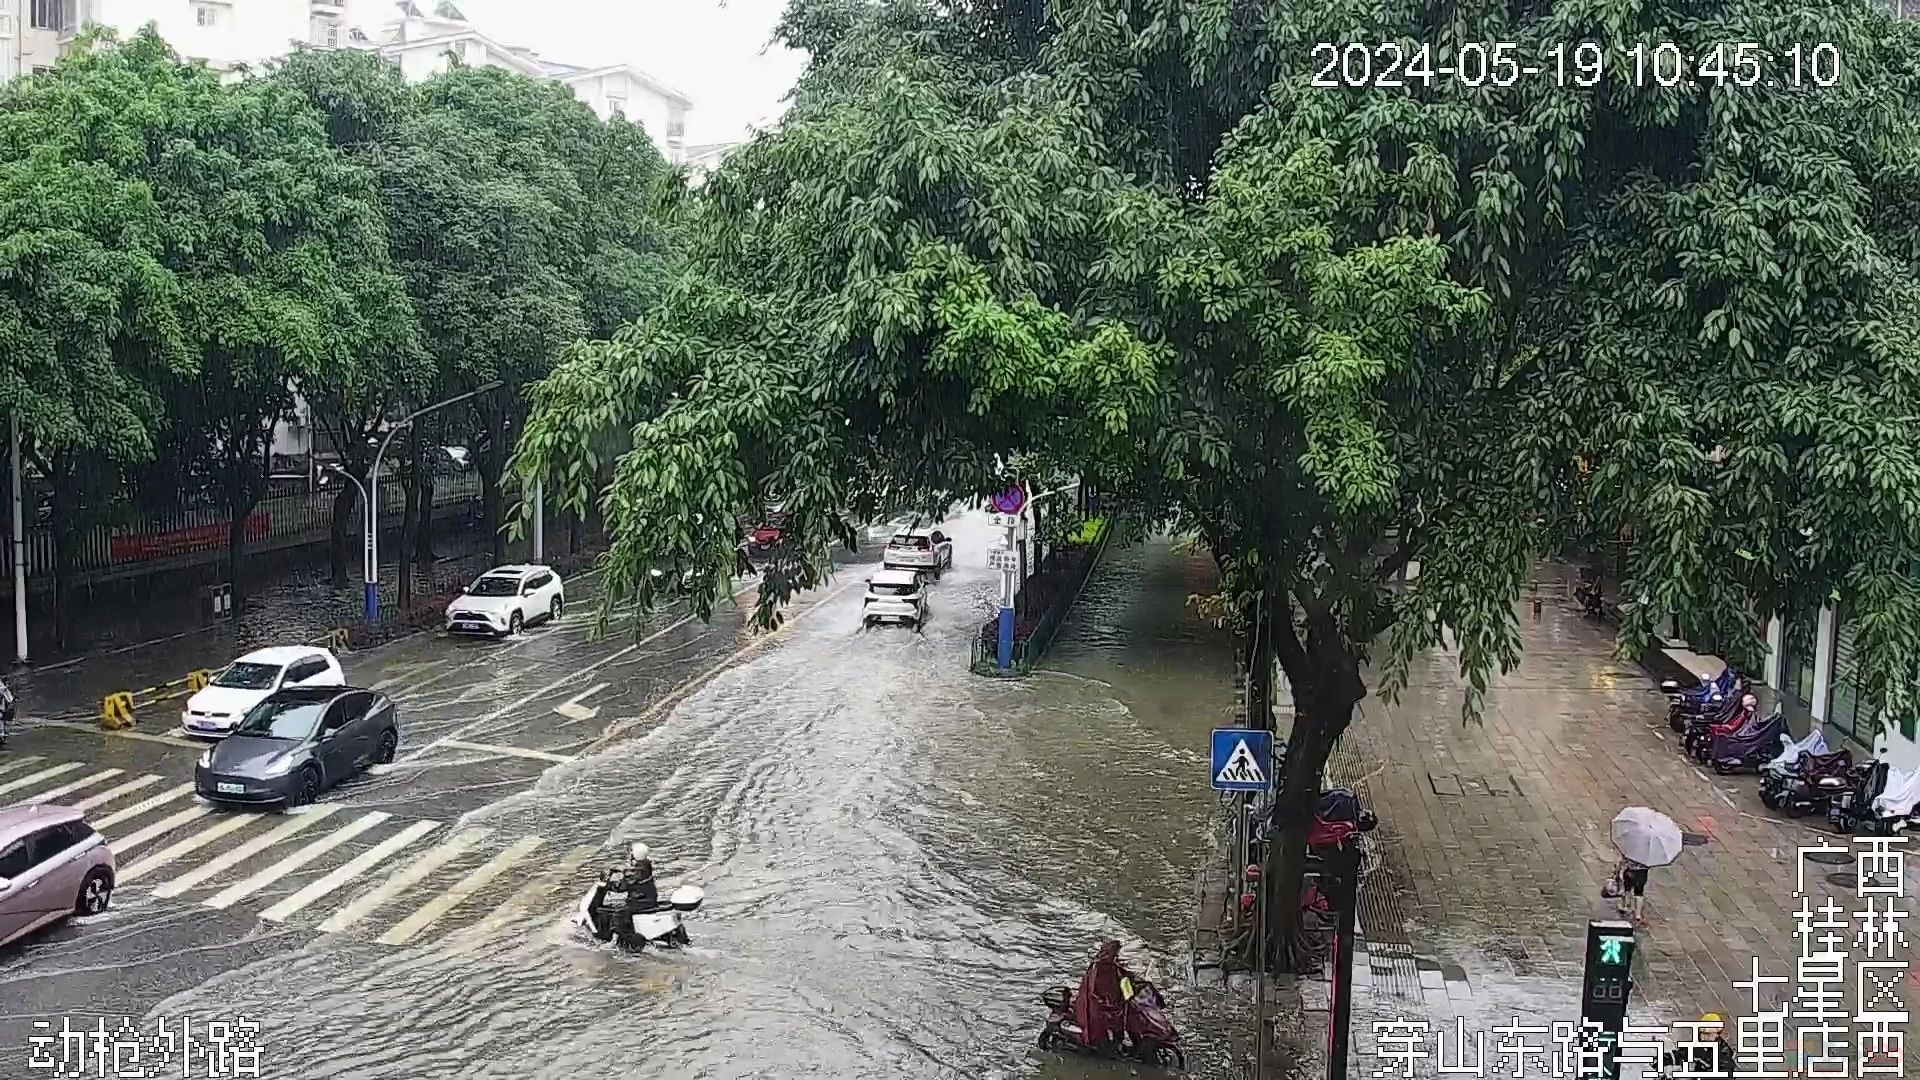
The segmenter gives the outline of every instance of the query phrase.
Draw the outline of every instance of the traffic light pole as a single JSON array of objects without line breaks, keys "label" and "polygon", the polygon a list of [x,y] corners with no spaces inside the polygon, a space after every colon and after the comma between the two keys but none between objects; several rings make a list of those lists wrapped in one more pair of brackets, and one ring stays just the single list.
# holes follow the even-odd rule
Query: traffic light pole
[{"label": "traffic light pole", "polygon": [[1619,920],[1589,920],[1581,1013],[1582,1037],[1590,1026],[1598,1029],[1599,1067],[1581,1069],[1582,1080],[1619,1080],[1618,1041],[1623,1028],[1632,990],[1631,967],[1637,938],[1634,924]]}]

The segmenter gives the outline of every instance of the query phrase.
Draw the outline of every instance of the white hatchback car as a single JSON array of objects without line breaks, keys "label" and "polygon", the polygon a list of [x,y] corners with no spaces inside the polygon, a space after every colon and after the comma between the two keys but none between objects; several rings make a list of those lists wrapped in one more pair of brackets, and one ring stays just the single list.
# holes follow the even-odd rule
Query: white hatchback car
[{"label": "white hatchback car", "polygon": [[446,609],[446,629],[451,633],[476,633],[502,636],[517,633],[525,626],[543,620],[557,620],[562,614],[565,602],[563,584],[558,574],[548,567],[535,565],[509,565],[493,569],[477,578]]},{"label": "white hatchback car", "polygon": [[867,579],[868,586],[863,605],[863,629],[884,622],[901,622],[919,630],[924,624],[929,613],[922,575],[914,570],[883,569]]},{"label": "white hatchback car", "polygon": [[245,654],[214,675],[206,686],[189,697],[182,714],[182,729],[189,735],[224,739],[255,705],[282,688],[296,686],[345,686],[344,672],[336,657],[326,649],[304,646],[283,646],[261,649]]}]

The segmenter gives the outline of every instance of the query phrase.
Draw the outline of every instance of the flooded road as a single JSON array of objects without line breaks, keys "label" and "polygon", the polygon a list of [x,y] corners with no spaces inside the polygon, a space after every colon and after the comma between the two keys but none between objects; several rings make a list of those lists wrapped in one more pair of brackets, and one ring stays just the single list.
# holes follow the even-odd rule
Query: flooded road
[{"label": "flooded road", "polygon": [[985,680],[966,671],[969,639],[996,602],[997,576],[982,568],[989,529],[975,516],[952,523],[957,566],[933,587],[934,617],[922,633],[859,629],[859,588],[832,593],[807,617],[620,741],[545,772],[533,786],[465,812],[456,826],[548,839],[537,862],[592,845],[597,866],[633,840],[650,844],[662,884],[699,883],[709,900],[688,922],[696,947],[682,955],[624,956],[580,943],[565,925],[572,887],[422,944],[397,949],[334,935],[303,936],[158,1004],[145,1019],[244,1015],[259,1022],[264,1074],[318,1078],[639,1076],[664,1078],[1112,1076],[1127,1070],[1034,1051],[1045,987],[1073,982],[1100,938],[1121,937],[1129,960],[1169,988],[1196,1075],[1213,1075],[1226,1050],[1184,987],[1195,874],[1212,797],[1205,784],[1205,733],[1230,717],[1230,643],[1184,610],[1185,596],[1209,588],[1211,564],[1157,542],[1110,550],[1042,671],[1025,680]]}]

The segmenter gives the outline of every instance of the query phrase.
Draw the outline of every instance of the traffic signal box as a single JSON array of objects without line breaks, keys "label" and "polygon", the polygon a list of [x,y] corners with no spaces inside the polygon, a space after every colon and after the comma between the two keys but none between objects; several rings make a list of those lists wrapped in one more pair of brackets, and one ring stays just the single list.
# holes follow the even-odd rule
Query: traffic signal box
[{"label": "traffic signal box", "polygon": [[1618,1041],[1624,1025],[1633,986],[1631,968],[1636,942],[1635,928],[1631,923],[1617,920],[1590,920],[1588,926],[1581,1013],[1583,1034],[1590,1026],[1597,1027],[1600,1053],[1598,1067],[1588,1065],[1581,1070],[1582,1080],[1619,1080]]}]

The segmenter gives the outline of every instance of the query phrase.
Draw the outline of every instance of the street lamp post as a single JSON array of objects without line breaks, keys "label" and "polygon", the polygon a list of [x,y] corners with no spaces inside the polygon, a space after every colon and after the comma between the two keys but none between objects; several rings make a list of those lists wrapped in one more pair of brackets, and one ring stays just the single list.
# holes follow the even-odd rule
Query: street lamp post
[{"label": "street lamp post", "polygon": [[420,416],[492,391],[503,385],[501,381],[495,380],[470,391],[439,401],[412,412],[391,426],[376,452],[363,493],[367,509],[365,520],[366,581],[365,586],[365,617],[369,624],[378,620],[378,581],[379,469],[384,454],[394,437]]},{"label": "street lamp post", "polygon": [[[374,590],[377,579],[377,566],[373,529],[363,529],[363,576],[365,583],[366,611],[377,612],[377,597]],[[345,469],[335,464],[329,464],[325,468],[349,480],[360,493],[364,512],[371,512],[367,486]]]}]

